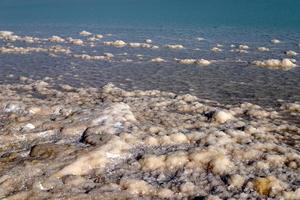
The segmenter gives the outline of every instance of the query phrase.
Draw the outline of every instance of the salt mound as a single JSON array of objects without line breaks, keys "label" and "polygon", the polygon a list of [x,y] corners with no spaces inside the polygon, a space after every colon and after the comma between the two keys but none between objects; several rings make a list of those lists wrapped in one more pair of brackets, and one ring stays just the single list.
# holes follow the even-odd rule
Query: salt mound
[{"label": "salt mound", "polygon": [[88,36],[92,35],[92,33],[88,32],[84,30],[85,31],[81,31],[79,34],[82,36]]},{"label": "salt mound", "polygon": [[231,113],[224,111],[218,110],[220,111],[217,111],[214,113],[213,118],[216,122],[220,123],[224,123],[228,121],[233,119],[234,118]]},{"label": "salt mound", "polygon": [[71,44],[76,45],[82,45],[85,43],[80,39],[78,39],[68,38],[68,40]]},{"label": "salt mound", "polygon": [[66,41],[64,39],[58,36],[53,36],[49,38],[48,41],[53,42],[55,42],[60,43]]},{"label": "salt mound", "polygon": [[150,48],[153,46],[147,43],[129,43],[128,45],[133,48]]},{"label": "salt mound", "polygon": [[222,52],[222,49],[221,49],[217,47],[214,47],[210,50],[217,53],[218,52]]},{"label": "salt mound", "polygon": [[265,47],[258,47],[257,50],[261,52],[266,52],[270,51],[270,49]]},{"label": "salt mound", "polygon": [[98,39],[102,39],[103,37],[103,35],[101,34],[97,34],[94,36]]},{"label": "salt mound", "polygon": [[118,40],[111,42],[112,41],[108,42],[104,42],[104,45],[112,46],[119,47],[123,47],[127,45],[127,43],[121,40]]},{"label": "salt mound", "polygon": [[274,44],[278,44],[282,42],[281,41],[277,39],[273,39],[270,41]]},{"label": "salt mound", "polygon": [[181,64],[187,64],[187,65],[191,64],[195,64],[196,60],[197,59],[180,59],[179,62]]},{"label": "salt mound", "polygon": [[0,37],[5,37],[14,35],[13,34],[13,32],[9,31],[0,31]]},{"label": "salt mound", "polygon": [[294,51],[290,50],[288,51],[287,51],[284,53],[288,56],[289,56],[293,57],[298,55],[298,53]]},{"label": "salt mound", "polygon": [[168,48],[171,49],[184,49],[184,46],[179,44],[170,44],[165,46]]},{"label": "salt mound", "polygon": [[196,63],[196,64],[204,66],[207,66],[211,64],[211,61],[203,59],[199,59],[201,60],[197,60]]},{"label": "salt mound", "polygon": [[271,59],[260,61],[254,61],[253,64],[260,67],[265,67],[275,69],[279,69],[288,70],[297,66],[295,63],[296,61],[294,59],[290,59],[286,58],[281,60],[277,59]]},{"label": "salt mound", "polygon": [[156,58],[151,59],[151,62],[155,62],[159,63],[162,62],[166,62],[166,60],[162,58],[158,57]]},{"label": "salt mound", "polygon": [[245,45],[239,45],[239,49],[246,50],[250,48],[249,46]]}]

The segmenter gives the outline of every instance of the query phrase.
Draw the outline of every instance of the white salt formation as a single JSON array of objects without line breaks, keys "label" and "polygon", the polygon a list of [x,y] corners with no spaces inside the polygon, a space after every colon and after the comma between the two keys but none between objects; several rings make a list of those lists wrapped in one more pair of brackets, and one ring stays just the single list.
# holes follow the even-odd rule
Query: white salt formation
[{"label": "white salt formation", "polygon": [[127,45],[127,43],[121,40],[117,40],[112,42],[111,41],[107,42],[104,42],[104,45],[111,46],[119,47],[123,47]]},{"label": "white salt formation", "polygon": [[81,45],[79,46],[84,45],[84,42],[80,39],[78,39],[68,38],[68,40],[71,44],[76,45]]},{"label": "white salt formation", "polygon": [[171,49],[184,49],[184,46],[179,44],[168,44],[170,45],[166,45],[165,47]]},{"label": "white salt formation", "polygon": [[95,38],[100,39],[102,39],[104,36],[101,34],[97,34],[96,33]]},{"label": "white salt formation", "polygon": [[65,42],[66,41],[62,38],[58,36],[53,36],[48,39],[50,42],[54,42],[59,43]]},{"label": "white salt formation", "polygon": [[199,60],[195,59],[174,59],[176,60],[181,64],[189,65],[194,64],[200,65],[203,66],[207,66],[211,64],[211,61],[203,59],[197,59]]},{"label": "white salt formation", "polygon": [[266,52],[270,51],[270,49],[266,47],[258,47],[257,50],[261,52]]},{"label": "white salt formation", "polygon": [[196,64],[203,66],[207,66],[211,64],[213,62],[205,59],[200,59],[196,61]]},{"label": "white salt formation", "polygon": [[[288,199],[299,199],[299,188],[300,146],[299,142],[300,137],[299,118],[300,111],[299,102],[289,103],[282,102],[281,108],[265,108],[249,103],[243,103],[235,106],[218,104],[214,102],[204,101],[192,95],[180,95],[156,90],[148,91],[138,90],[126,91],[109,84],[102,88],[76,88],[69,85],[53,85],[48,77],[38,82],[25,77],[20,77],[20,84],[0,84],[0,199],[166,199]],[[285,116],[292,116],[291,120]]]},{"label": "white salt formation", "polygon": [[85,31],[81,31],[79,34],[82,36],[91,36],[93,34],[89,32],[88,32],[84,30]]},{"label": "white salt formation", "polygon": [[129,45],[128,43],[129,47],[136,48],[152,48],[152,45],[151,45],[147,43],[129,43]]},{"label": "white salt formation", "polygon": [[278,44],[282,42],[281,41],[277,39],[273,39],[270,41],[274,44]]},{"label": "white salt formation", "polygon": [[298,55],[298,53],[294,51],[290,50],[288,51],[285,52],[285,53],[287,56],[294,57]]},{"label": "white salt formation", "polygon": [[151,59],[151,62],[158,62],[156,63],[166,62],[166,60],[162,58],[159,57]]},{"label": "white salt formation", "polygon": [[286,58],[281,60],[277,59],[271,59],[260,61],[254,61],[253,64],[260,67],[265,67],[273,69],[277,69],[288,70],[293,68],[297,66],[295,63],[296,61],[294,59],[290,59]]},{"label": "white salt formation", "polygon": [[218,47],[214,47],[210,50],[216,53],[224,51]]},{"label": "white salt formation", "polygon": [[191,64],[195,64],[196,60],[197,59],[180,59],[179,62],[181,64],[187,64],[187,65]]}]

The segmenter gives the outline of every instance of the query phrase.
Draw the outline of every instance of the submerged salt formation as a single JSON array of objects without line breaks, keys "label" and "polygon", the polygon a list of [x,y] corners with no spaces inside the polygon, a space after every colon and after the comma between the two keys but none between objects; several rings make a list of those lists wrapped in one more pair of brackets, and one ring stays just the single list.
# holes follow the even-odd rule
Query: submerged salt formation
[{"label": "submerged salt formation", "polygon": [[151,59],[151,62],[158,62],[156,63],[166,62],[166,60],[162,58],[159,57]]},{"label": "submerged salt formation", "polygon": [[123,47],[127,45],[127,43],[121,40],[117,40],[112,42],[111,41],[107,42],[104,42],[104,45],[111,46],[119,47]]},{"label": "submerged salt formation", "polygon": [[179,44],[169,44],[165,46],[166,48],[173,49],[184,49],[184,46]]},{"label": "submerged salt formation", "polygon": [[213,62],[208,60],[202,59],[176,59],[175,60],[179,62],[177,63],[188,65],[195,64],[203,66],[207,66],[211,64]]},{"label": "submerged salt formation", "polygon": [[56,85],[48,78],[37,82],[25,77],[21,77],[19,84],[0,85],[0,198],[9,199],[197,199],[299,199],[299,181],[300,153],[299,102],[284,103],[278,108],[263,108],[257,105],[246,103],[235,105],[225,105],[203,100],[191,95],[180,95],[156,90],[148,91],[137,90],[133,91],[126,91],[109,84],[102,88],[75,88],[69,85]]},{"label": "submerged salt formation", "polygon": [[291,59],[286,58],[281,60],[277,59],[271,59],[260,61],[254,61],[253,64],[260,67],[265,67],[273,69],[277,69],[288,70],[293,68],[297,66],[295,63],[297,61],[293,59]]},{"label": "submerged salt formation", "polygon": [[258,47],[257,50],[261,52],[266,52],[270,51],[270,49],[266,47]]}]

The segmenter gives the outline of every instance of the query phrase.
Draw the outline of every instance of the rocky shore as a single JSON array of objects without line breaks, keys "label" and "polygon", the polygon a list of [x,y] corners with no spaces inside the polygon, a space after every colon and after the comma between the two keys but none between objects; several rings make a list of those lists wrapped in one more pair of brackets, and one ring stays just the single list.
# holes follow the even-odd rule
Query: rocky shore
[{"label": "rocky shore", "polygon": [[190,95],[181,95],[160,91],[126,91],[109,84],[102,88],[75,88],[68,85],[58,85],[49,79],[36,81],[22,77],[19,84],[0,85],[0,199],[157,199],[300,199],[300,126],[300,102],[285,103],[275,108],[264,108],[247,102],[237,105],[225,105],[212,101],[202,100]]}]

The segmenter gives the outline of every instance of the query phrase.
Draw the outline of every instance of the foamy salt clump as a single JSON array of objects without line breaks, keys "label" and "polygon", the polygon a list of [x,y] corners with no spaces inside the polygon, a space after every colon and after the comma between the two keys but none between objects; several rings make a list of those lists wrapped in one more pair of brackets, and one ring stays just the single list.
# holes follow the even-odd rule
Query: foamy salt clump
[{"label": "foamy salt clump", "polygon": [[282,42],[281,41],[277,39],[273,39],[270,41],[274,44],[278,44]]},{"label": "foamy salt clump", "polygon": [[0,199],[175,199],[299,199],[300,190],[297,184],[300,164],[299,145],[297,141],[300,130],[298,126],[299,102],[290,103],[282,101],[280,107],[275,106],[266,108],[250,103],[243,103],[235,105],[229,105],[204,100],[188,94],[183,95],[157,90],[135,90],[127,91],[109,84],[102,88],[84,87],[80,88],[67,85],[58,85],[49,78],[37,81],[24,77],[20,77],[20,83],[8,84],[0,84],[0,120],[1,124],[0,145],[1,152],[0,161]]},{"label": "foamy salt clump", "polygon": [[0,31],[0,38],[4,38],[10,36],[12,36],[14,33],[10,31]]},{"label": "foamy salt clump", "polygon": [[158,62],[156,63],[166,62],[166,60],[162,58],[159,57],[151,59],[151,62]]},{"label": "foamy salt clump", "polygon": [[266,47],[258,47],[257,50],[261,52],[266,52],[270,51],[270,49]]},{"label": "foamy salt clump", "polygon": [[79,34],[82,36],[91,36],[93,34],[89,32],[88,32],[84,30],[85,31],[81,31]]},{"label": "foamy salt clump", "polygon": [[196,64],[203,66],[207,66],[211,64],[213,62],[205,59],[200,59],[196,61]]},{"label": "foamy salt clump", "polygon": [[100,39],[102,39],[104,36],[101,34],[97,34],[96,33],[95,38]]},{"label": "foamy salt clump", "polygon": [[176,60],[181,64],[189,65],[194,64],[200,65],[203,66],[207,66],[211,64],[211,61],[203,59],[197,59],[199,60],[195,59],[174,59]]},{"label": "foamy salt clump", "polygon": [[233,116],[231,113],[225,111],[219,110],[215,112],[213,116],[213,118],[216,122],[220,123],[224,123],[235,118]]},{"label": "foamy salt clump", "polygon": [[58,36],[53,36],[49,38],[48,41],[53,42],[61,43],[66,41],[62,38]]},{"label": "foamy salt clump", "polygon": [[150,44],[151,42],[152,44],[152,40],[150,39],[146,39],[145,42]]},{"label": "foamy salt clump", "polygon": [[104,55],[102,56],[94,56],[86,54],[74,54],[73,57],[75,58],[79,58],[85,60],[99,60],[110,61],[111,59],[112,57],[113,59],[113,55],[109,53],[104,53]]},{"label": "foamy salt clump", "polygon": [[170,44],[165,46],[168,48],[171,49],[184,49],[184,46],[179,44]]},{"label": "foamy salt clump", "polygon": [[293,57],[298,55],[298,53],[294,51],[290,50],[288,51],[287,51],[284,53],[288,56],[289,56]]},{"label": "foamy salt clump", "polygon": [[239,45],[239,49],[246,50],[250,49],[251,48],[247,45],[241,45],[243,44]]},{"label": "foamy salt clump", "polygon": [[129,43],[128,45],[133,48],[150,48],[153,46],[147,43]]},{"label": "foamy salt clump", "polygon": [[288,70],[297,66],[295,63],[296,61],[294,59],[290,59],[286,58],[281,60],[277,59],[272,59],[260,61],[254,61],[253,64],[260,67],[265,67],[275,69],[279,69]]},{"label": "foamy salt clump", "polygon": [[104,45],[111,46],[119,47],[123,47],[127,45],[127,43],[121,40],[118,40],[111,42],[112,41],[108,42],[104,42]]},{"label": "foamy salt clump", "polygon": [[221,52],[222,52],[222,49],[221,49],[217,47],[214,47],[210,50],[216,53]]},{"label": "foamy salt clump", "polygon": [[71,44],[76,45],[80,45],[78,46],[84,45],[84,42],[80,39],[78,39],[68,38],[68,40]]},{"label": "foamy salt clump", "polygon": [[197,59],[180,59],[178,62],[181,64],[187,64],[185,65],[195,64],[196,60]]}]

